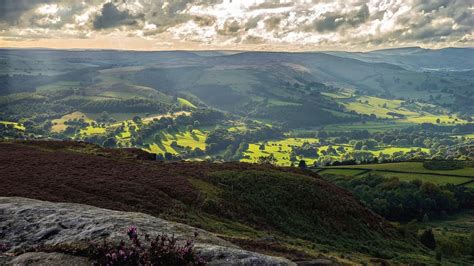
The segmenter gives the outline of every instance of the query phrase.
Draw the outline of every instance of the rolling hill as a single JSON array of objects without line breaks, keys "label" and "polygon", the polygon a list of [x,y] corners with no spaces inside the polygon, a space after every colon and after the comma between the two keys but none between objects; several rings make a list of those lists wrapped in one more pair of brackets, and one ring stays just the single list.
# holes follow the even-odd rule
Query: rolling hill
[{"label": "rolling hill", "polygon": [[[457,49],[427,50],[419,48],[403,48],[360,53],[335,52],[301,53],[243,52],[234,53],[173,51],[169,52],[144,52],[101,50],[74,51],[60,50],[24,50],[0,49],[0,74],[0,95],[7,95],[24,92],[64,91],[70,89],[85,90],[88,97],[151,97],[160,101],[170,102],[167,98],[180,94],[187,95],[206,105],[240,115],[272,120],[279,123],[291,121],[290,117],[275,118],[275,113],[289,113],[293,117],[305,116],[293,106],[307,105],[312,107],[304,112],[319,114],[312,117],[328,117],[328,121],[342,122],[333,113],[349,113],[339,105],[344,102],[327,97],[319,97],[319,93],[341,90],[355,94],[377,96],[389,99],[417,100],[445,106],[453,111],[469,111],[471,107],[464,95],[472,95],[472,82],[467,71],[472,70],[472,49]],[[149,89],[157,91],[158,95],[145,91]],[[313,121],[313,124],[328,123],[324,121]],[[304,123],[312,123],[307,118]]]},{"label": "rolling hill", "polygon": [[398,65],[409,70],[422,71],[465,71],[474,69],[474,49],[470,48],[445,48],[437,50],[433,49],[425,49],[418,47],[409,47],[405,48],[400,48],[377,50],[365,53],[333,52],[329,52],[334,55],[346,57],[368,62],[383,62]]},{"label": "rolling hill", "polygon": [[137,211],[202,228],[246,248],[268,254],[285,256],[291,259],[308,259],[317,257],[328,250],[334,256],[338,252],[352,252],[354,262],[374,257],[403,262],[412,261],[417,256],[417,261],[430,260],[428,254],[414,238],[404,237],[392,226],[352,197],[350,193],[331,184],[313,173],[296,169],[238,163],[213,164],[207,163],[162,163],[146,160],[146,154],[130,149],[105,149],[89,144],[73,142],[28,141],[24,142],[4,142],[0,144],[1,182],[0,195],[5,196],[17,196],[59,202],[81,203],[120,211]]}]

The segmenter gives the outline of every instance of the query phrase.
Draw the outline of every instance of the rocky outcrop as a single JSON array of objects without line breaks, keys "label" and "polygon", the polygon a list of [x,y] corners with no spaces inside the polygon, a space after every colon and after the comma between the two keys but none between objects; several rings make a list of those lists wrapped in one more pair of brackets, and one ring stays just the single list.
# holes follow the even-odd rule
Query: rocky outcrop
[{"label": "rocky outcrop", "polygon": [[108,210],[85,205],[69,203],[54,203],[22,198],[0,198],[0,240],[8,245],[7,254],[15,254],[15,257],[1,258],[9,264],[52,265],[91,265],[86,259],[58,253],[24,252],[40,245],[51,246],[77,246],[81,244],[105,240],[115,242],[126,240],[125,233],[129,226],[134,225],[138,227],[141,233],[147,233],[151,235],[164,234],[173,235],[179,240],[183,241],[193,237],[194,233],[198,233],[195,246],[196,252],[207,260],[210,265],[294,265],[291,261],[281,258],[277,258],[243,250],[232,244],[215,236],[209,232],[182,224],[168,221],[141,213],[124,212]]}]

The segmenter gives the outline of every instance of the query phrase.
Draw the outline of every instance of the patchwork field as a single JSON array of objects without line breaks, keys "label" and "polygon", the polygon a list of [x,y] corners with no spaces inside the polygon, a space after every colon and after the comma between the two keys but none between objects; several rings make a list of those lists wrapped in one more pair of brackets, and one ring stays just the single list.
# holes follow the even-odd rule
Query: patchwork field
[{"label": "patchwork field", "polygon": [[67,125],[64,123],[70,120],[79,119],[84,119],[84,122],[90,123],[90,122],[94,121],[91,119],[85,114],[81,112],[75,112],[70,114],[69,114],[62,117],[58,119],[52,120],[53,125],[51,131],[57,133],[62,132],[66,129]]},{"label": "patchwork field", "polygon": [[344,104],[347,109],[361,114],[365,114],[369,115],[374,114],[379,118],[393,118],[393,116],[387,113],[392,112],[407,116],[418,116],[419,113],[411,111],[403,107],[402,106],[403,101],[399,100],[392,100],[384,99],[376,97],[368,96],[363,96],[356,99],[358,100]]},{"label": "patchwork field", "polygon": [[365,165],[336,166],[328,168],[324,168],[317,172],[322,175],[341,175],[357,177],[372,175],[382,176],[388,178],[393,178],[395,177],[403,181],[420,180],[424,182],[429,182],[437,184],[452,184],[456,185],[465,184],[469,187],[474,187],[474,168],[470,167],[466,167],[462,169],[448,170],[432,170],[424,168],[422,163],[414,162],[404,162],[400,163],[375,164]]},{"label": "patchwork field", "polygon": [[150,148],[147,150],[153,153],[159,153],[163,154],[167,152],[174,154],[179,154],[179,152],[171,143],[176,142],[178,146],[186,147],[190,147],[192,149],[200,148],[201,150],[205,150],[205,142],[207,133],[198,129],[194,129],[192,133],[183,129],[178,132],[169,132],[165,130],[158,133],[161,137],[161,143],[154,140],[150,140],[144,141],[150,144]]},{"label": "patchwork field", "polygon": [[[444,124],[462,124],[467,122],[454,116],[442,114],[432,114],[423,110],[422,108],[429,104],[416,103],[408,106],[405,101],[380,98],[371,96],[362,96],[352,100],[345,101],[344,105],[347,110],[356,112],[360,114],[364,114],[369,115],[373,114],[377,116],[377,118],[389,119],[393,122],[404,124],[419,124],[423,123]],[[393,114],[400,115],[404,117],[399,117]]]},{"label": "patchwork field", "polygon": [[[290,166],[291,164],[290,158],[293,147],[300,147],[305,143],[316,144],[320,142],[317,138],[286,138],[288,139],[263,142],[250,144],[248,149],[244,154],[244,158],[240,161],[245,162],[249,162],[253,163],[258,161],[259,157],[264,157],[272,155],[274,156],[278,165],[285,166]],[[339,155],[336,156],[332,155],[325,155],[324,151],[328,151],[329,145],[322,145],[318,146],[318,156],[311,157],[307,156],[296,156],[296,160],[305,160],[308,165],[312,165],[317,161],[319,157],[325,156],[329,156],[333,158],[337,158],[346,153],[354,151],[353,147],[350,145],[343,144],[341,145],[330,145],[337,150],[341,147],[345,148],[343,153],[338,151]],[[411,147],[397,147],[388,146],[384,147],[379,147],[367,151],[372,153],[374,156],[378,156],[382,153],[388,155],[392,155],[397,152],[408,152],[419,149],[424,152],[429,152],[429,150],[425,148]]]},{"label": "patchwork field", "polygon": [[[257,162],[258,158],[262,156],[268,156],[272,154],[277,161],[277,165],[287,166],[291,165],[290,157],[292,149],[292,146],[302,146],[305,142],[312,143],[317,143],[319,140],[315,138],[286,138],[288,139],[273,141],[269,141],[264,144],[264,148],[262,151],[260,148],[263,143],[249,144],[249,148],[244,154],[244,159],[240,160],[243,162]],[[314,163],[315,158],[304,158],[308,160],[308,163]]]}]

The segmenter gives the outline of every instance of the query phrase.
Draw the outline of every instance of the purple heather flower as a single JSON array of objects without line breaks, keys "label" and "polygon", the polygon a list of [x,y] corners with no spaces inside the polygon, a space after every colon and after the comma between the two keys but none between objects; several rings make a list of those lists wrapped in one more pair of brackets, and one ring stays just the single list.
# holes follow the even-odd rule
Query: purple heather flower
[{"label": "purple heather flower", "polygon": [[128,235],[130,239],[137,239],[138,235],[138,231],[136,226],[132,226],[128,229],[127,234]]}]

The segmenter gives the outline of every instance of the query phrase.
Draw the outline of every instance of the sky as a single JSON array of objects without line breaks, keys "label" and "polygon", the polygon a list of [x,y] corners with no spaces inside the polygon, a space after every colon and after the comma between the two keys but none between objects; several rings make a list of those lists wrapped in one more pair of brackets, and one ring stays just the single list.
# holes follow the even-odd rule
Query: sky
[{"label": "sky", "polygon": [[418,46],[429,48],[458,47],[472,47],[474,43],[474,0],[294,0],[104,0],[0,0],[0,47],[31,47],[97,49],[154,50],[249,50],[294,51],[334,50],[361,51],[399,47]]}]

